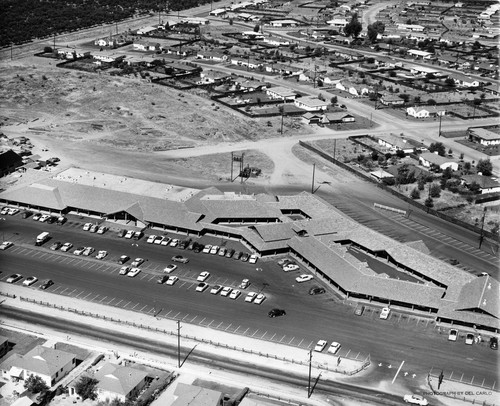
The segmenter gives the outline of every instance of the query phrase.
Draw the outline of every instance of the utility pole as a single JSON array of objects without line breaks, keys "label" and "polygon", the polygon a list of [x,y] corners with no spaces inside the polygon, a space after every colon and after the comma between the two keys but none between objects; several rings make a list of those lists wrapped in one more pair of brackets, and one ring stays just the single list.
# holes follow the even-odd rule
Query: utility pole
[{"label": "utility pole", "polygon": [[180,320],[177,320],[177,325],[178,335],[177,333],[178,341],[178,368],[182,367],[181,366],[180,355],[180,331],[181,327],[180,324]]},{"label": "utility pole", "polygon": [[308,392],[308,398],[310,398],[311,394],[311,382],[312,364],[312,350],[310,350],[309,353],[309,365],[308,382],[308,388],[307,386]]},{"label": "utility pole", "polygon": [[483,216],[482,215],[481,226],[481,230],[479,240],[479,249],[481,248],[484,238],[483,232],[484,230],[484,224],[487,207],[484,207]]},{"label": "utility pole", "polygon": [[377,110],[378,94],[378,85],[376,85],[375,88],[375,98],[374,109]]},{"label": "utility pole", "polygon": [[56,34],[54,34],[53,41],[53,47],[55,53],[56,43]]},{"label": "utility pole", "polygon": [[11,42],[10,51],[11,51],[10,54],[10,58],[12,61],[13,57],[13,42]]},{"label": "utility pole", "polygon": [[442,121],[442,115],[438,113],[439,115],[439,131],[438,136],[441,137],[441,133]]},{"label": "utility pole", "polygon": [[312,181],[311,190],[311,194],[314,194],[314,190],[315,174],[315,163],[313,163]]},{"label": "utility pole", "polygon": [[334,150],[333,157],[335,161],[336,159],[336,139],[334,139]]},{"label": "utility pole", "polygon": [[281,109],[281,127],[280,131],[281,135],[283,135],[283,131],[284,117],[284,104]]}]

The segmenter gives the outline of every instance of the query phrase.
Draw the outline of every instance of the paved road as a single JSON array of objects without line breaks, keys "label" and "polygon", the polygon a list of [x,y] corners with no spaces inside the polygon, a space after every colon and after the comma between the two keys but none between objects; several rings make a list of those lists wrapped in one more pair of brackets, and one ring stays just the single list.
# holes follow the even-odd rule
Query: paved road
[{"label": "paved road", "polygon": [[[34,275],[41,279],[50,278],[56,282],[50,292],[94,302],[174,319],[261,339],[293,345],[308,351],[318,339],[336,340],[343,345],[340,355],[364,359],[370,354],[372,361],[377,364],[377,375],[392,379],[394,367],[405,360],[406,385],[415,386],[421,383],[430,369],[438,367],[476,379],[482,378],[491,385],[496,379],[497,353],[490,350],[485,343],[466,347],[463,341],[451,344],[447,341],[446,332],[442,332],[427,318],[394,311],[388,322],[378,319],[379,309],[370,306],[362,317],[353,316],[354,308],[351,304],[342,302],[332,293],[311,297],[307,292],[312,283],[298,284],[293,279],[301,272],[283,273],[274,261],[260,261],[256,264],[263,270],[258,272],[254,265],[220,257],[146,244],[141,240],[135,248],[129,240],[119,239],[112,234],[98,235],[83,232],[75,220],[61,227],[11,217],[2,222],[2,236],[15,241],[17,245],[0,254],[3,272],[0,277],[3,282],[10,273],[19,272],[25,276]],[[205,292],[199,293],[194,291],[196,284],[195,278],[202,269],[212,272],[208,282],[236,286],[245,276],[251,280],[250,290],[263,291],[269,298],[261,305],[245,303],[242,296],[235,301]],[[33,239],[41,230],[49,230],[57,240],[74,242],[75,246],[89,245],[110,251],[110,260],[103,261],[50,251],[46,246],[35,248],[32,244]],[[181,278],[175,286],[160,285],[155,282],[171,255],[182,252],[192,260],[173,272]],[[119,266],[113,262],[122,254],[147,258],[142,272],[134,279],[118,275]],[[273,307],[286,308],[287,316],[270,320],[266,313]],[[2,283],[1,290],[8,289],[8,285]],[[37,289],[38,284],[26,289]]]}]

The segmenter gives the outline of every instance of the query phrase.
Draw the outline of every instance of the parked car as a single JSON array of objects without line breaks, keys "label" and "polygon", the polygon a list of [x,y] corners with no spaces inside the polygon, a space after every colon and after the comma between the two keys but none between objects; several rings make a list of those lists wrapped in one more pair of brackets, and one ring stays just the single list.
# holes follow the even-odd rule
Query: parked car
[{"label": "parked car", "polygon": [[475,338],[474,334],[470,333],[467,333],[466,336],[465,340],[465,344],[470,345],[472,345],[474,342]]},{"label": "parked car", "polygon": [[283,266],[283,271],[288,272],[298,270],[301,268],[296,264],[288,264]]},{"label": "parked car", "polygon": [[197,280],[198,281],[204,282],[205,281],[210,277],[210,273],[206,271],[203,271],[198,275]]},{"label": "parked car", "polygon": [[272,318],[279,317],[285,315],[286,315],[286,311],[282,309],[275,308],[268,312],[268,317]]},{"label": "parked car", "polygon": [[132,267],[137,267],[141,265],[145,260],[142,258],[138,257],[136,258],[135,258],[133,262],[131,264]]},{"label": "parked car", "polygon": [[255,292],[250,292],[246,295],[245,300],[245,302],[249,302],[249,303],[253,302],[257,295],[257,293]]},{"label": "parked car", "polygon": [[362,315],[365,309],[365,306],[364,305],[360,305],[358,306],[357,306],[355,311],[355,315],[360,316]]},{"label": "parked car", "polygon": [[220,293],[219,292],[221,291],[223,287],[220,285],[214,285],[210,291],[210,293],[215,295]]},{"label": "parked car", "polygon": [[122,275],[127,275],[127,274],[130,270],[131,268],[128,266],[122,266],[119,271],[119,274]]},{"label": "parked car", "polygon": [[225,256],[225,255],[227,251],[228,250],[224,247],[221,247],[218,253],[219,256]]},{"label": "parked car", "polygon": [[458,335],[458,330],[454,329],[451,329],[449,333],[448,340],[451,341],[457,341]]},{"label": "parked car", "polygon": [[233,256],[233,259],[237,260],[241,260],[240,259],[243,254],[242,252],[238,251],[236,251]]},{"label": "parked car", "polygon": [[47,289],[55,283],[51,280],[49,279],[45,281],[40,285],[40,289],[46,290]]},{"label": "parked car", "polygon": [[313,276],[308,274],[303,274],[295,278],[296,282],[300,283],[309,281],[313,279]]},{"label": "parked car", "polygon": [[249,263],[254,264],[257,262],[258,258],[256,254],[252,254],[252,256],[251,254],[248,260]]},{"label": "parked car", "polygon": [[8,214],[12,216],[18,214],[20,211],[20,209],[16,208],[10,208],[8,212]]},{"label": "parked car", "polygon": [[83,227],[84,232],[85,231],[89,231],[92,226],[92,223],[85,223]]},{"label": "parked car", "polygon": [[225,255],[226,258],[230,258],[234,255],[235,251],[234,249],[228,249]]},{"label": "parked car", "polygon": [[266,297],[263,293],[259,293],[255,298],[253,303],[258,304],[260,305],[266,298]]},{"label": "parked car", "polygon": [[191,241],[191,239],[187,239],[182,241],[179,243],[179,248],[182,249],[186,249],[190,243]]},{"label": "parked car", "polygon": [[90,256],[95,250],[94,248],[89,246],[90,247],[86,247],[82,253],[82,255],[86,256]]},{"label": "parked car", "polygon": [[96,259],[104,259],[107,255],[108,254],[107,251],[104,250],[100,250],[96,256]]},{"label": "parked car", "polygon": [[491,337],[489,343],[490,348],[494,350],[498,350],[498,339],[495,337]]},{"label": "parked car", "polygon": [[33,212],[32,212],[28,210],[24,211],[23,211],[21,215],[22,218],[25,219],[31,216],[32,214],[33,216]]},{"label": "parked car", "polygon": [[6,280],[7,283],[14,283],[22,279],[22,275],[18,274],[11,274]]},{"label": "parked car", "polygon": [[73,252],[73,254],[78,256],[82,255],[82,254],[85,250],[87,248],[83,247],[80,247],[76,248]]},{"label": "parked car", "polygon": [[47,222],[48,219],[52,217],[51,216],[47,214],[45,214],[43,215],[39,218],[40,223],[41,222]]},{"label": "parked car", "polygon": [[386,307],[384,307],[381,312],[380,316],[380,319],[388,319],[388,318],[390,314],[390,308]]},{"label": "parked car", "polygon": [[177,276],[170,275],[172,276],[169,276],[167,281],[166,283],[167,285],[171,285],[171,286],[175,284],[179,279]]},{"label": "parked car", "polygon": [[158,236],[154,239],[153,243],[156,245],[161,245],[161,244],[165,238],[164,236]]},{"label": "parked car", "polygon": [[156,235],[152,234],[151,236],[150,234],[146,241],[147,243],[152,244],[153,244],[155,240],[157,237]]},{"label": "parked car", "polygon": [[229,298],[235,300],[241,295],[241,291],[237,289],[235,289],[229,294]]},{"label": "parked car", "polygon": [[42,214],[40,213],[35,213],[32,218],[32,220],[37,221],[39,221],[40,217],[41,219]]},{"label": "parked car", "polygon": [[63,225],[67,220],[68,219],[64,216],[59,216],[56,221],[56,224],[59,225]]},{"label": "parked car", "polygon": [[178,243],[179,245],[180,240],[176,238],[175,238],[171,240],[169,244],[172,247],[177,247]]},{"label": "parked car", "polygon": [[97,231],[98,234],[104,234],[108,229],[108,227],[104,226],[100,226]]},{"label": "parked car", "polygon": [[197,285],[196,290],[198,292],[202,292],[208,288],[210,286],[205,282],[201,282]]},{"label": "parked car", "polygon": [[157,281],[158,284],[163,284],[168,281],[169,277],[168,275],[164,275],[160,277]]},{"label": "parked car", "polygon": [[243,253],[240,258],[241,261],[246,262],[247,262],[250,256],[248,253]]},{"label": "parked car", "polygon": [[0,244],[0,250],[5,250],[9,248],[14,245],[13,242],[7,241],[5,241]]},{"label": "parked car", "polygon": [[70,250],[73,246],[73,244],[68,242],[64,243],[62,247],[60,249],[61,251],[66,252]]},{"label": "parked car", "polygon": [[50,249],[55,251],[59,249],[60,247],[61,249],[62,243],[60,242],[54,242],[50,247]]},{"label": "parked car", "polygon": [[311,295],[316,295],[325,293],[325,289],[321,287],[317,286],[310,288],[309,293]]},{"label": "parked car", "polygon": [[30,286],[38,281],[38,278],[34,276],[30,276],[23,281],[23,285],[26,286]]},{"label": "parked car", "polygon": [[120,238],[126,237],[124,236],[128,233],[127,232],[125,229],[120,229],[117,233],[117,236]]},{"label": "parked car", "polygon": [[163,246],[168,246],[171,240],[171,238],[167,236],[165,236],[161,242],[160,245]]},{"label": "parked car", "polygon": [[207,253],[207,255],[210,251],[212,247],[212,245],[208,244],[204,246],[202,250],[203,253]]},{"label": "parked car", "polygon": [[209,253],[212,255],[218,254],[217,253],[219,250],[219,246],[215,245],[213,246],[212,246]]},{"label": "parked car", "polygon": [[327,341],[323,340],[319,340],[316,344],[314,348],[314,351],[318,352],[322,352],[326,346],[327,345]]},{"label": "parked car", "polygon": [[10,209],[9,207],[5,206],[0,210],[0,214],[3,215],[7,215]]},{"label": "parked car", "polygon": [[165,267],[163,271],[168,274],[172,272],[176,269],[177,269],[177,266],[173,264],[171,264],[166,267]]},{"label": "parked car", "polygon": [[229,295],[233,289],[231,288],[233,287],[230,287],[226,286],[225,288],[224,286],[220,293],[220,295],[225,297]]},{"label": "parked car", "polygon": [[189,261],[189,259],[180,255],[176,255],[171,258],[172,261],[177,262],[184,263],[188,263]]},{"label": "parked car", "polygon": [[123,264],[127,262],[130,258],[129,256],[125,255],[121,255],[117,262],[120,264]]},{"label": "parked car", "polygon": [[428,405],[428,401],[423,397],[419,395],[412,394],[411,394],[404,395],[404,399],[403,397],[404,402],[418,405],[422,406],[426,406]]},{"label": "parked car", "polygon": [[239,286],[239,288],[244,289],[246,289],[250,284],[250,283],[249,279],[243,279]]},{"label": "parked car", "polygon": [[132,239],[132,238],[134,235],[134,231],[132,230],[128,230],[125,235],[124,237],[127,239]]},{"label": "parked car", "polygon": [[139,240],[143,235],[144,234],[140,231],[135,231],[133,235],[133,239],[135,240]]},{"label": "parked car", "polygon": [[195,253],[199,253],[203,251],[205,247],[203,244],[199,243],[196,242],[194,245],[193,250]]},{"label": "parked car", "polygon": [[133,268],[128,272],[127,276],[130,277],[134,277],[138,275],[141,271],[139,268],[135,267]]},{"label": "parked car", "polygon": [[94,233],[96,233],[98,231],[99,227],[99,225],[97,224],[93,224],[89,230],[89,232]]},{"label": "parked car", "polygon": [[336,354],[339,350],[341,347],[340,343],[336,342],[332,342],[329,347],[328,352],[332,354]]}]

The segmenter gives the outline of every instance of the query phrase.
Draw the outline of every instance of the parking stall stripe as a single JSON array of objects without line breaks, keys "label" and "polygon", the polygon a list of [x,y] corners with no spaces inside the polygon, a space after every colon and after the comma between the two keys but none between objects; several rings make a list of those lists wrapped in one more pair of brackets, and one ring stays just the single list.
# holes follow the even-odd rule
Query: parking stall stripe
[{"label": "parking stall stripe", "polygon": [[300,347],[301,346],[303,341],[305,340],[303,339],[299,342],[298,346]]},{"label": "parking stall stripe", "polygon": [[131,308],[134,309],[140,304],[138,303],[136,304]]},{"label": "parking stall stripe", "polygon": [[216,329],[220,329],[219,328],[223,323],[224,322],[220,322],[218,326],[217,325]]},{"label": "parking stall stripe", "polygon": [[65,291],[69,289],[67,288],[66,288],[61,292],[60,293],[60,294],[64,294]]},{"label": "parking stall stripe", "polygon": [[123,306],[124,308],[128,306],[131,302],[130,301],[128,302]]},{"label": "parking stall stripe", "polygon": [[99,294],[97,295],[92,299],[90,300],[93,301],[100,296]]},{"label": "parking stall stripe", "polygon": [[276,333],[274,333],[272,337],[271,336],[270,341],[274,341],[273,340],[276,335]]},{"label": "parking stall stripe", "polygon": [[232,323],[230,323],[225,330],[226,332],[232,325]]},{"label": "parking stall stripe", "polygon": [[145,308],[149,306],[145,305],[138,311],[142,312],[144,309]]},{"label": "parking stall stripe", "polygon": [[52,291],[55,292],[62,287],[58,286]]},{"label": "parking stall stripe", "polygon": [[254,335],[253,333],[251,337],[255,336],[255,334],[260,330],[256,330],[254,333]]},{"label": "parking stall stripe", "polygon": [[68,293],[68,295],[71,295],[74,291],[75,293],[76,289],[72,289],[74,290]]},{"label": "parking stall stripe", "polygon": [[280,342],[284,341],[283,340],[286,336],[285,334],[279,341]]},{"label": "parking stall stripe", "polygon": [[[207,327],[211,327],[209,326],[215,321],[213,320],[207,325]],[[203,318],[202,322],[204,320]]]},{"label": "parking stall stripe", "polygon": [[167,316],[173,311],[171,310],[165,315],[165,317],[169,317]]},{"label": "parking stall stripe", "polygon": [[83,299],[85,299],[92,294],[91,293],[91,292],[87,294]]},{"label": "parking stall stripe", "polygon": [[292,338],[288,344],[291,344],[295,338],[296,337],[292,337]]},{"label": "parking stall stripe", "polygon": [[267,333],[267,331],[262,335],[261,339],[265,337]]},{"label": "parking stall stripe", "polygon": [[177,317],[181,312],[179,312],[172,318],[176,319]]},{"label": "parking stall stripe", "polygon": [[[206,318],[204,318],[197,324],[199,324],[203,323]],[[190,321],[193,322],[197,317],[196,315],[195,318]]]},{"label": "parking stall stripe", "polygon": [[103,301],[108,297],[106,296],[105,296],[98,302],[102,303],[102,301]]}]

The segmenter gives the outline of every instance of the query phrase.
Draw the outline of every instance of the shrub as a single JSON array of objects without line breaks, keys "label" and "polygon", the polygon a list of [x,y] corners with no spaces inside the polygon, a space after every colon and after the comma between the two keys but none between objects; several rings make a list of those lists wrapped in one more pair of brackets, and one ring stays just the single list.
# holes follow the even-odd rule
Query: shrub
[{"label": "shrub", "polygon": [[411,193],[410,196],[413,200],[419,199],[420,197],[420,193],[418,189],[416,188],[414,188]]}]

